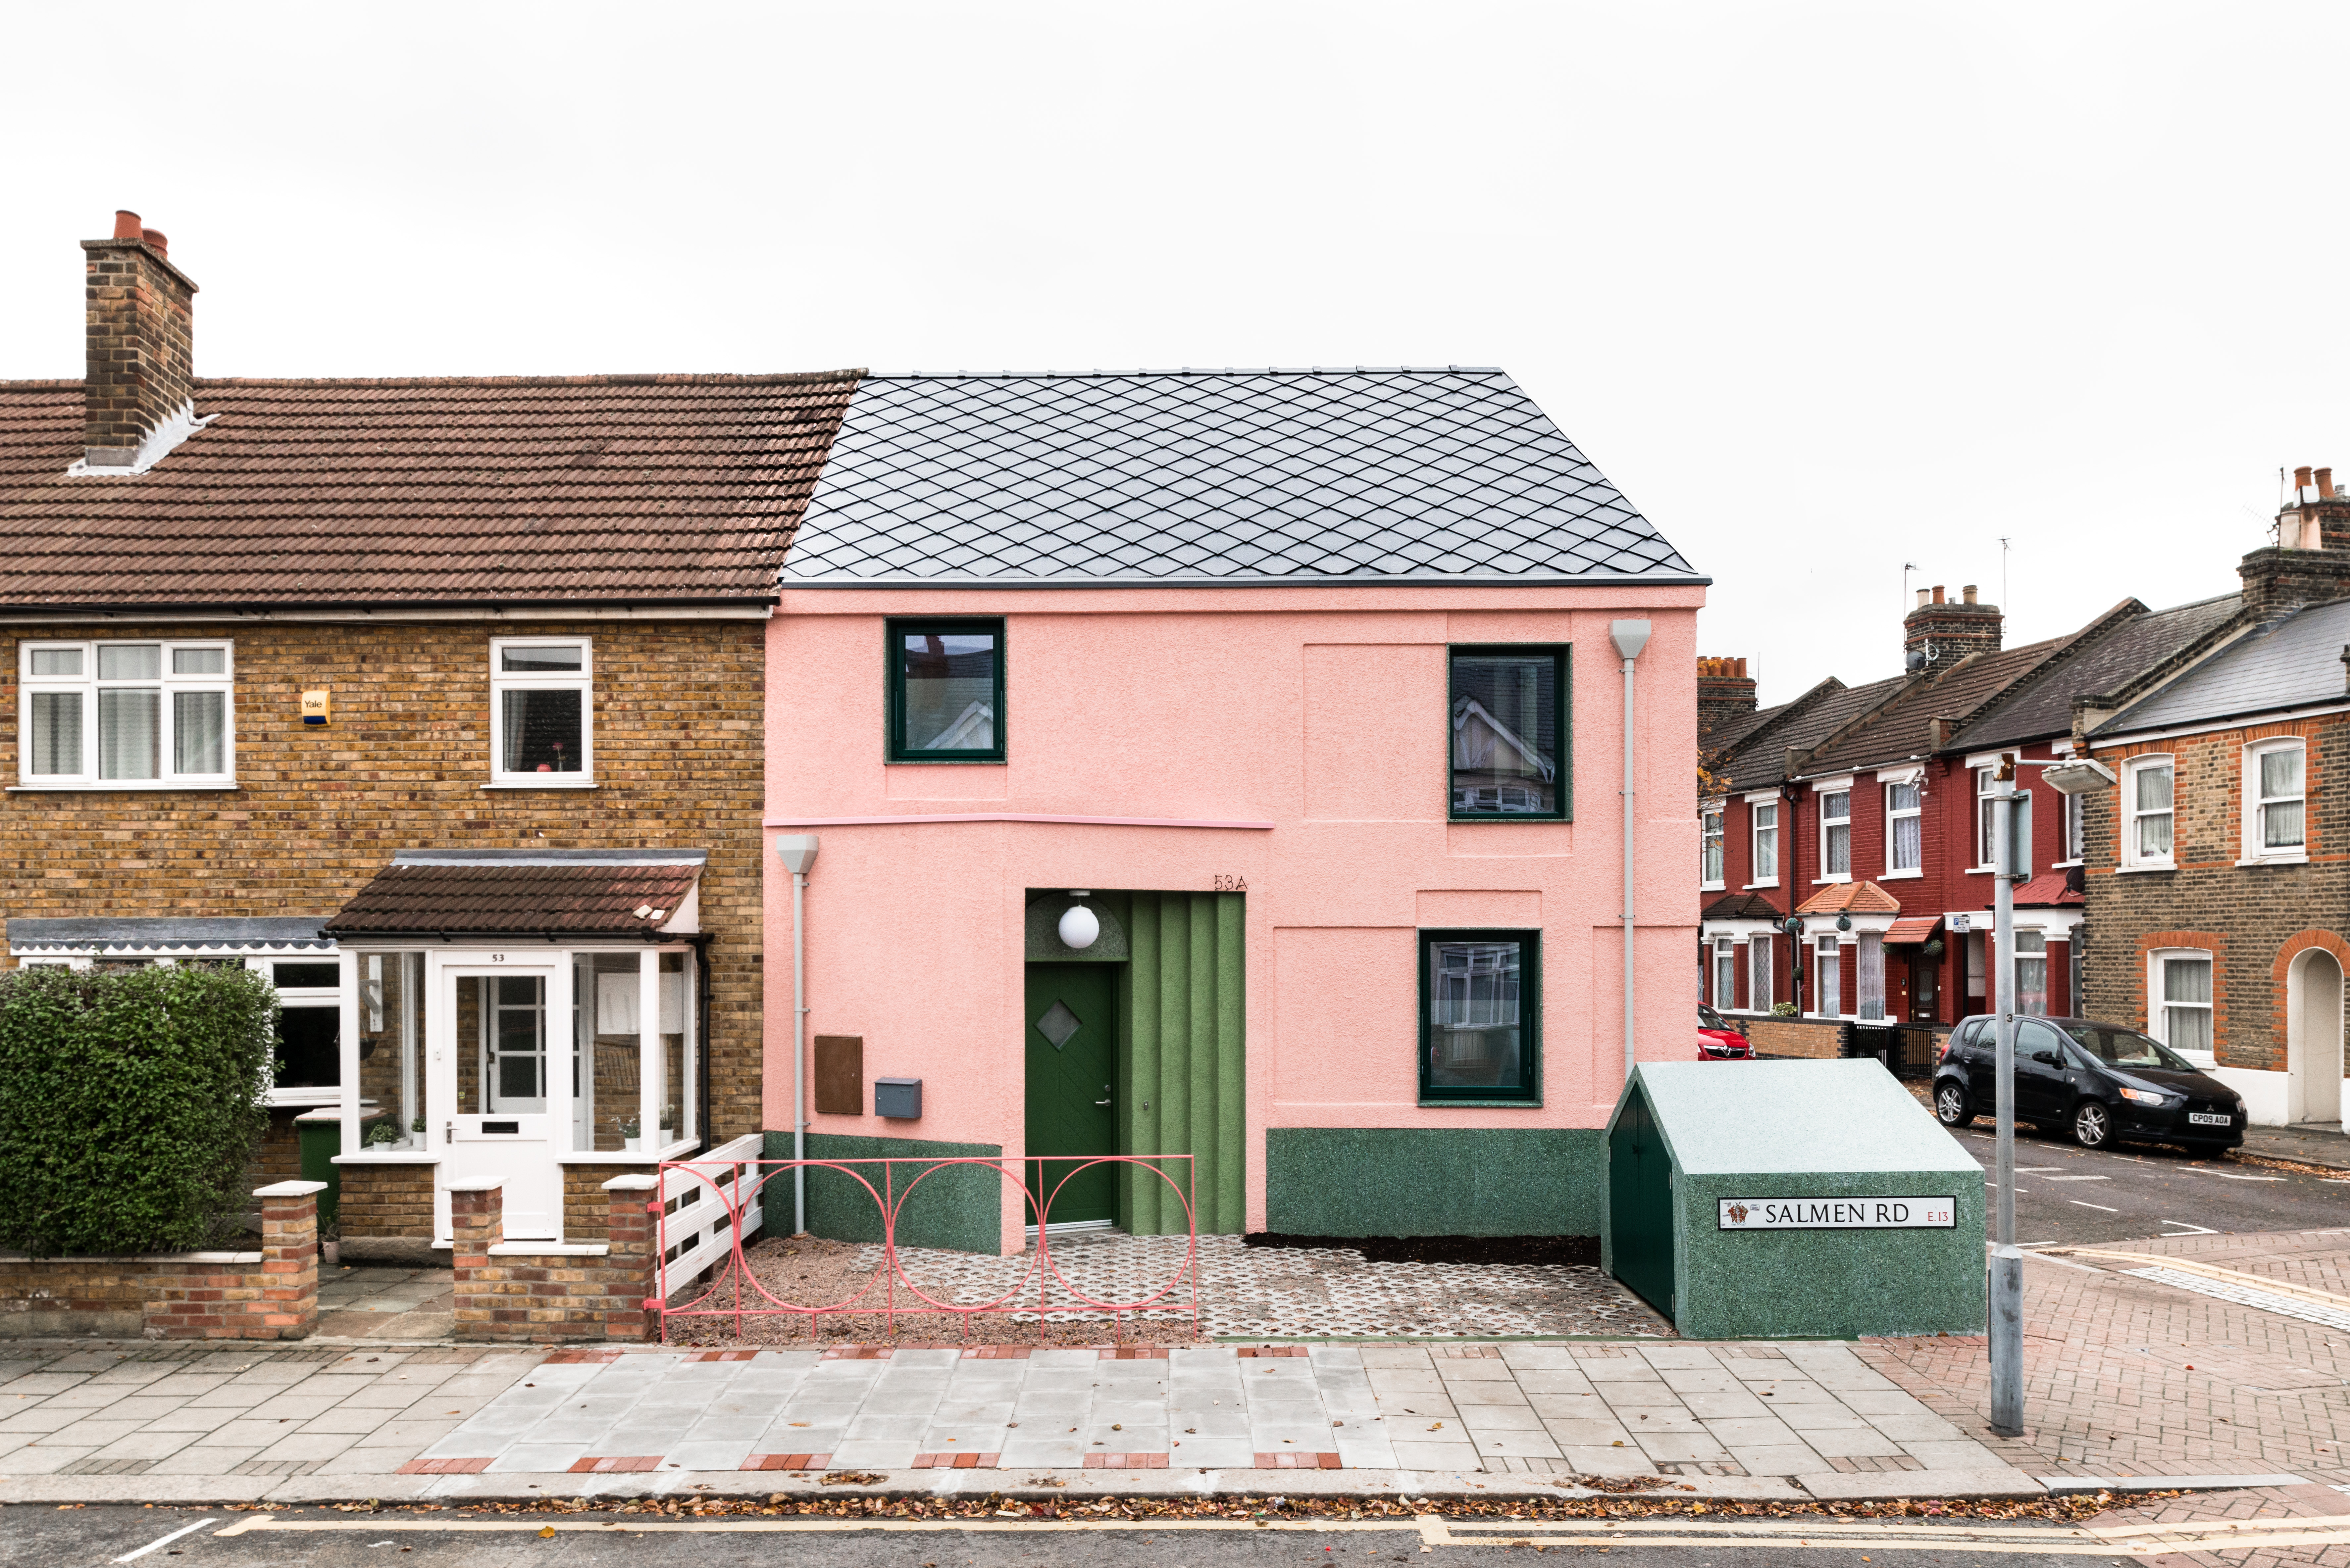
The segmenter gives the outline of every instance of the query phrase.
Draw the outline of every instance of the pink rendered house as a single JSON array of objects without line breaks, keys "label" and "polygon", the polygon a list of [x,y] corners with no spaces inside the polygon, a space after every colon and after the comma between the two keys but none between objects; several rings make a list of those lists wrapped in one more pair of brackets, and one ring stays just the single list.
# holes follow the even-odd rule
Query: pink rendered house
[{"label": "pink rendered house", "polygon": [[[1641,1059],[1681,1059],[1694,1049],[1695,618],[1707,584],[1503,372],[1459,369],[868,378],[859,386],[783,571],[768,658],[765,1111],[770,1158],[789,1156],[798,1083],[810,1158],[987,1156],[1052,1192],[1047,1222],[1181,1233],[1191,1203],[1201,1231],[1331,1235],[1598,1233],[1603,1127],[1625,1079],[1627,1026]],[[899,1240],[1013,1252],[1037,1217],[1014,1183],[967,1166],[929,1181]],[[810,1173],[806,1223],[820,1234],[875,1235],[875,1205],[838,1175]],[[1627,738],[1626,672],[1610,631],[1645,622]],[[1192,1157],[1150,1168],[1080,1163],[1116,1154]],[[795,1027],[794,936],[804,940],[806,1021]],[[806,864],[804,926],[793,930],[794,864]],[[1634,962],[1624,961],[1629,838]]]}]

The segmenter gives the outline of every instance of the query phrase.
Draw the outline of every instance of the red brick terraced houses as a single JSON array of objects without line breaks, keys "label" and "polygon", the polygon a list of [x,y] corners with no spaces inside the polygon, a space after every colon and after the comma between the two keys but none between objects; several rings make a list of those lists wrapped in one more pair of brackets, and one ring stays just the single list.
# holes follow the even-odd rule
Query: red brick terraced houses
[{"label": "red brick terraced houses", "polygon": [[[1956,602],[1928,589],[1904,620],[1905,676],[1848,690],[1829,682],[1779,710],[1737,714],[1728,690],[1700,700],[1719,792],[1702,809],[1700,961],[1707,997],[1724,1013],[1741,1014],[1760,1052],[1820,1057],[1848,1048],[1898,1048],[1897,1061],[1914,1068],[1929,1063],[1956,1021],[1993,1005],[1987,797],[2002,758],[2071,755],[2074,698],[2119,691],[2221,636],[2239,618],[2236,596],[2158,613],[2126,599],[2073,634],[2013,649],[2001,648],[2001,613],[1967,588]],[[2081,811],[2026,765],[2016,775],[2032,798],[2035,877],[2018,888],[2019,1004],[2032,1012],[2065,1013],[2077,1006],[2084,921]]]}]

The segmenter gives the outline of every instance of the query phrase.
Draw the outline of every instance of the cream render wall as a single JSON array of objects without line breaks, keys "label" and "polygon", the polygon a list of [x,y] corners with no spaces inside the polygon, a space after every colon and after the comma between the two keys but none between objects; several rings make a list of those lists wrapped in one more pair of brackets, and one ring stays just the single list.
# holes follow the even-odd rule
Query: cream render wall
[{"label": "cream render wall", "polygon": [[[1621,1087],[1621,670],[1607,638],[1613,618],[1648,618],[1655,634],[1638,663],[1639,1057],[1680,1060],[1691,1044],[1695,928],[1695,587],[1499,588],[1367,587],[1178,589],[787,590],[768,633],[765,1125],[787,1130],[791,1116],[791,891],[772,844],[780,833],[816,831],[823,842],[807,895],[808,1033],[862,1035],[866,1075],[924,1078],[924,1116],[914,1122],[810,1114],[811,1132],[1001,1145],[1009,1158],[1024,1152],[1023,914],[1029,888],[1211,890],[1222,877],[1246,879],[1247,1223],[1263,1229],[1266,1127],[1602,1127]],[[1417,928],[1478,924],[1542,929],[1542,1105],[1524,1108],[1423,1107],[1417,1103]],[[1573,822],[1448,823],[1446,645],[1514,641],[1572,645]],[[1000,615],[1006,620],[1005,764],[886,764],[884,618]],[[1263,827],[934,820],[1012,815],[1265,824]],[[1018,1200],[1006,1187],[1005,1235],[1020,1236]]]}]

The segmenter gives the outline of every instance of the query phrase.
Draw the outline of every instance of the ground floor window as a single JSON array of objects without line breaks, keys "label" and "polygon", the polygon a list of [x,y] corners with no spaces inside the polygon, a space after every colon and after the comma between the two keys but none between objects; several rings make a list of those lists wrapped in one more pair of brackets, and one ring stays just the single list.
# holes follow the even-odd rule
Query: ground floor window
[{"label": "ground floor window", "polygon": [[2045,1017],[2048,1013],[2048,978],[2045,933],[2036,931],[2018,931],[2014,933],[2016,985],[2015,1012]]},{"label": "ground floor window", "polygon": [[2149,1009],[2149,1026],[2161,1041],[2176,1051],[2209,1054],[2214,1050],[2211,958],[2208,952],[2192,950],[2153,954],[2153,1004]]},{"label": "ground floor window", "polygon": [[1838,1016],[1841,1010],[1841,976],[1840,946],[1835,934],[1820,936],[1816,940],[1814,1013],[1821,1016]]},{"label": "ground floor window", "polygon": [[1880,933],[1864,932],[1859,935],[1857,944],[1856,998],[1858,1017],[1865,1021],[1881,1021],[1885,1016],[1885,969],[1883,938]]},{"label": "ground floor window", "polygon": [[1537,1095],[1539,986],[1539,933],[1521,930],[1422,931],[1420,938],[1421,1012],[1420,1091],[1422,1100],[1533,1100]]},{"label": "ground floor window", "polygon": [[1712,1002],[1717,1010],[1728,1012],[1735,1009],[1735,981],[1736,965],[1735,948],[1731,938],[1716,938],[1713,947]]},{"label": "ground floor window", "polygon": [[1750,1010],[1759,1012],[1771,1012],[1775,993],[1773,983],[1772,942],[1770,938],[1759,933],[1750,940]]}]

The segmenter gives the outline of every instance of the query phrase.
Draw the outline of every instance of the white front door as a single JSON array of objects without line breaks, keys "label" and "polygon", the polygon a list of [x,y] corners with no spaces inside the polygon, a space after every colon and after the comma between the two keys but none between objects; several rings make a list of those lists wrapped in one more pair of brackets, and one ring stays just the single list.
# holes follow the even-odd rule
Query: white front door
[{"label": "white front door", "polygon": [[440,1240],[450,1240],[449,1183],[494,1178],[502,1183],[504,1237],[510,1241],[560,1241],[562,1230],[563,1170],[556,1157],[556,1106],[561,1086],[550,1084],[549,1033],[568,1005],[568,970],[546,954],[492,951],[433,954],[435,975],[427,1012],[432,1102],[441,1108],[443,1158],[437,1168],[436,1227]]}]

